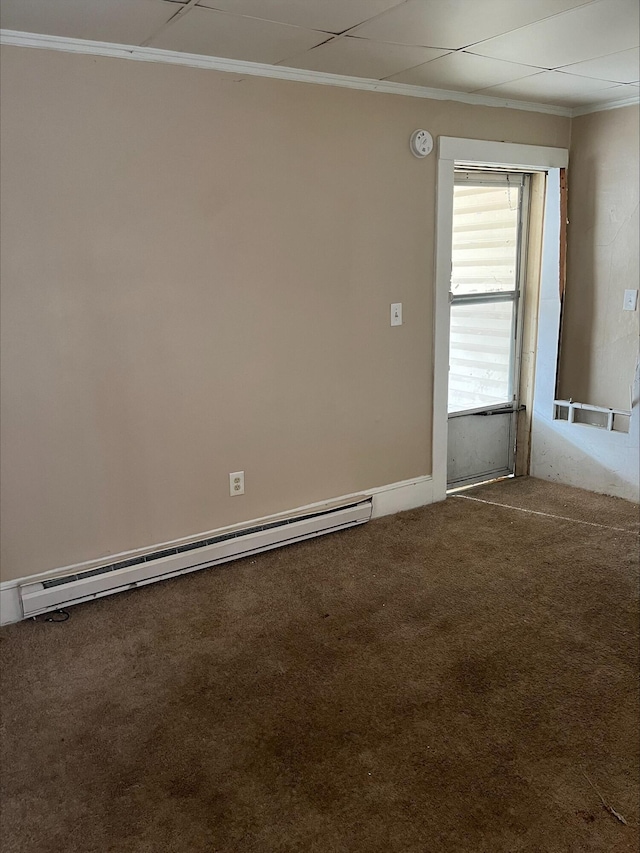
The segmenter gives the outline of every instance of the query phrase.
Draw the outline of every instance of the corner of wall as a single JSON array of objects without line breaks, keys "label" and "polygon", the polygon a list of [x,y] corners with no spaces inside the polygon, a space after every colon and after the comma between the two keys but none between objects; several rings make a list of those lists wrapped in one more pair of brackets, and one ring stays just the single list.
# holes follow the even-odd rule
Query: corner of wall
[{"label": "corner of wall", "polygon": [[560,301],[558,288],[560,205],[558,175],[550,172],[545,211],[546,228],[543,249],[534,405],[530,472],[533,476],[623,498],[638,503],[640,499],[640,377],[638,365],[636,371],[629,433],[614,432],[582,424],[576,424],[554,419],[554,404],[557,367],[557,344],[560,327]]}]

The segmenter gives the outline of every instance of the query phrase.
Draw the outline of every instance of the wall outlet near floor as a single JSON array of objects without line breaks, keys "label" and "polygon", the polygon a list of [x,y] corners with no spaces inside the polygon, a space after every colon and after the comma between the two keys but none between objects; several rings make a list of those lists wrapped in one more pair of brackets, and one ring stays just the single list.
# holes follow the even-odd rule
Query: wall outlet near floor
[{"label": "wall outlet near floor", "polygon": [[237,472],[229,473],[229,482],[230,496],[236,496],[244,494],[245,488],[244,471]]},{"label": "wall outlet near floor", "polygon": [[627,289],[624,291],[623,310],[631,311],[635,311],[637,306],[638,294],[638,290],[631,289]]}]

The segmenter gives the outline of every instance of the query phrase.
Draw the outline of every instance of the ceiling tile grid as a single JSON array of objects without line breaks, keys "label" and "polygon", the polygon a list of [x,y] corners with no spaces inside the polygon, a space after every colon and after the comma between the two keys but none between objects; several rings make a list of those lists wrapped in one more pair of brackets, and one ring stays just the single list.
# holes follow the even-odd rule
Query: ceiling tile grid
[{"label": "ceiling tile grid", "polygon": [[483,41],[474,45],[471,51],[477,54],[510,61],[518,61],[548,69],[554,69],[574,63],[582,62],[637,47],[640,27],[640,5],[637,0],[600,0],[523,27],[513,32]]},{"label": "ceiling tile grid", "polygon": [[300,56],[296,56],[283,63],[288,66],[328,73],[367,78],[380,79],[390,77],[403,69],[421,65],[444,55],[446,51],[424,47],[380,43],[346,36],[348,37],[334,39]]},{"label": "ceiling tile grid", "polygon": [[449,89],[468,92],[540,73],[540,68],[474,55],[461,50],[427,63],[399,73],[389,78],[394,81],[435,88]]},{"label": "ceiling tile grid", "polygon": [[379,41],[457,49],[503,34],[539,20],[590,2],[590,0],[479,0],[406,0],[402,4],[357,27],[352,33],[360,37]]},{"label": "ceiling tile grid", "polygon": [[242,16],[195,6],[174,22],[170,23],[149,41],[149,46],[188,53],[207,55],[268,64],[275,64],[293,55],[301,53],[327,40],[330,36],[323,32],[281,23]]},{"label": "ceiling tile grid", "polygon": [[482,89],[474,90],[478,93],[495,97],[546,103],[551,96],[556,104],[568,106],[587,104],[598,100],[601,92],[603,92],[603,99],[606,99],[606,90],[616,86],[609,81],[604,81],[587,78],[556,71],[542,71],[537,74],[518,80]]},{"label": "ceiling tile grid", "polygon": [[563,71],[581,76],[590,77],[620,83],[631,83],[640,81],[640,48],[636,47],[629,50],[626,50],[577,63],[559,67]]},{"label": "ceiling tile grid", "polygon": [[404,2],[404,0],[313,0],[306,2],[299,0],[200,0],[198,5],[242,15],[328,32],[334,34],[342,33]]},{"label": "ceiling tile grid", "polygon": [[170,51],[286,67],[325,74],[384,81],[434,89],[571,108],[626,101],[637,96],[640,77],[640,0],[0,0],[0,27],[9,30],[133,46],[145,45]]}]

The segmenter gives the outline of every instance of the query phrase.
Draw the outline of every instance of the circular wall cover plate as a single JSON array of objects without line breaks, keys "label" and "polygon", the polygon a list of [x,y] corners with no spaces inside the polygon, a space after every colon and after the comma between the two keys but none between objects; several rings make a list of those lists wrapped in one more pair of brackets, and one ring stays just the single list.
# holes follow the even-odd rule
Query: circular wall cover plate
[{"label": "circular wall cover plate", "polygon": [[410,148],[412,153],[419,158],[424,158],[433,150],[433,139],[430,133],[423,129],[417,129],[412,135],[410,139]]}]

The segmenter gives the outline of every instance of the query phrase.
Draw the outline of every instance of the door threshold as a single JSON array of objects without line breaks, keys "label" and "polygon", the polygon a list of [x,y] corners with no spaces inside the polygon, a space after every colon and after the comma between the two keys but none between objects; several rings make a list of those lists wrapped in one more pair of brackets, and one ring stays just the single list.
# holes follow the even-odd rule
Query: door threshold
[{"label": "door threshold", "polygon": [[479,480],[472,483],[468,483],[460,486],[452,486],[451,488],[447,488],[446,493],[448,495],[467,490],[475,487],[514,478],[516,474],[508,474],[484,480]]}]

